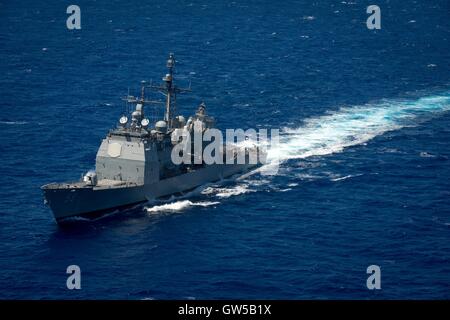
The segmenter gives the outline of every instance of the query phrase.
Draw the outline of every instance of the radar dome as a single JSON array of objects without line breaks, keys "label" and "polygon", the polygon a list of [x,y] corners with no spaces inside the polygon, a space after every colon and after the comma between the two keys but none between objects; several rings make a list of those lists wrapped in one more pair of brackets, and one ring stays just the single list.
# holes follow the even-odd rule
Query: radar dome
[{"label": "radar dome", "polygon": [[136,121],[140,119],[141,113],[139,111],[136,111],[132,112],[132,120],[135,120]]},{"label": "radar dome", "polygon": [[143,118],[145,119],[142,119],[141,123],[142,127],[146,128],[146,126],[147,128],[149,124],[149,120],[147,118]]},{"label": "radar dome", "polygon": [[181,115],[180,115],[176,117],[181,126],[184,126],[186,123],[185,117]]},{"label": "radar dome", "polygon": [[122,116],[119,120],[119,122],[121,126],[125,126],[127,124],[128,120],[129,119],[125,116]]},{"label": "radar dome", "polygon": [[155,127],[156,131],[161,133],[165,133],[167,130],[167,126],[166,121],[161,120],[161,121],[156,122]]}]

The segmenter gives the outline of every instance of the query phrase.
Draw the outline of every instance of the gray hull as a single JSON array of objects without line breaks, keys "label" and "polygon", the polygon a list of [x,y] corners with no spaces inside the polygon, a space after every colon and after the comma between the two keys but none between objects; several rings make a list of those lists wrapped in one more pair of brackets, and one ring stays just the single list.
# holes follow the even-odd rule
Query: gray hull
[{"label": "gray hull", "polygon": [[257,165],[252,164],[240,165],[233,164],[225,165],[210,165],[191,172],[162,180],[152,184],[136,185],[94,187],[81,184],[77,185],[71,184],[49,184],[42,187],[46,201],[52,210],[56,221],[60,221],[65,218],[77,216],[84,216],[96,213],[108,212],[120,208],[130,206],[143,202],[191,190],[204,184],[210,182],[214,182],[233,175],[246,172]]}]

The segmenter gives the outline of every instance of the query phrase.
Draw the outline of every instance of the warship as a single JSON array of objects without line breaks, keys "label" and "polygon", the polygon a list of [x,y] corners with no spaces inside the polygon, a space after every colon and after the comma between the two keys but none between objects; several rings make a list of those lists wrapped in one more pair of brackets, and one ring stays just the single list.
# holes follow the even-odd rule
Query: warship
[{"label": "warship", "polygon": [[[194,161],[186,163],[176,164],[171,159],[172,150],[179,141],[178,130],[183,130],[190,135],[194,135],[194,123],[199,124],[202,130],[215,127],[215,119],[206,113],[206,105],[202,102],[199,106],[197,112],[187,120],[181,115],[176,115],[176,94],[190,92],[192,88],[181,88],[176,85],[174,79],[175,57],[170,53],[167,63],[168,71],[161,84],[156,85],[142,81],[140,97],[127,95],[125,99],[127,106],[131,106],[130,114],[121,116],[116,128],[110,130],[102,141],[96,156],[95,169],[88,172],[78,181],[58,183],[54,182],[42,186],[45,202],[51,209],[57,223],[63,222],[72,217],[94,217],[113,211],[135,206],[141,203],[187,192],[207,183],[215,182],[241,173],[245,173],[261,164],[261,151],[258,146],[246,147],[244,163],[238,161],[208,164],[203,161]],[[146,110],[150,105],[164,107],[164,118],[153,122],[146,115]],[[227,144],[220,150],[224,157],[230,150],[235,159],[240,147],[234,144]],[[165,101],[149,100],[145,97],[147,89],[163,94]],[[258,162],[249,161],[251,154],[258,154]],[[190,147],[188,157],[195,157],[195,152]]]}]

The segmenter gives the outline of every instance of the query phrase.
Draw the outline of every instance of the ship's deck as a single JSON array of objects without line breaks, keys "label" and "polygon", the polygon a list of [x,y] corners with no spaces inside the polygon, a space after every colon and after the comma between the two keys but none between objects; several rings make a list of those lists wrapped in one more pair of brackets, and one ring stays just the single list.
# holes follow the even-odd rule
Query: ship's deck
[{"label": "ship's deck", "polygon": [[[105,187],[120,186],[130,184],[129,182],[124,181],[105,179],[101,179],[103,180],[99,180],[96,186],[97,187]],[[131,183],[134,185],[135,185],[135,183]]]},{"label": "ship's deck", "polygon": [[[93,188],[89,185],[82,181],[75,181],[77,182],[54,183],[52,183],[42,186],[42,189],[72,189]],[[121,181],[117,180],[101,179],[94,187],[94,189],[100,189],[118,187],[131,187],[136,186],[139,184],[132,182]]]},{"label": "ship's deck", "polygon": [[75,182],[51,183],[47,184],[41,187],[43,189],[78,189],[85,188],[89,187],[84,182],[80,181],[76,182]]}]

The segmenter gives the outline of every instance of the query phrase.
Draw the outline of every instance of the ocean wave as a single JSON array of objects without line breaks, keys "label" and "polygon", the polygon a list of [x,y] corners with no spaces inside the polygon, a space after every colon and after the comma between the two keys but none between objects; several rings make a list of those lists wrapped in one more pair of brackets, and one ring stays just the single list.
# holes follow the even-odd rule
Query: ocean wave
[{"label": "ocean wave", "polygon": [[26,121],[0,121],[0,124],[13,125],[24,125],[29,123]]},{"label": "ocean wave", "polygon": [[435,158],[436,156],[430,153],[426,152],[420,152],[419,156],[425,158]]},{"label": "ocean wave", "polygon": [[229,197],[247,193],[252,192],[256,192],[256,190],[249,189],[247,184],[240,184],[232,187],[225,188],[219,187],[209,187],[202,191],[202,194],[207,195],[213,195],[219,198],[229,198]]},{"label": "ocean wave", "polygon": [[220,204],[220,202],[205,201],[201,202],[193,202],[189,200],[183,200],[179,201],[176,201],[176,202],[159,205],[156,205],[150,208],[146,207],[145,208],[149,214],[150,213],[171,212],[181,211],[182,210],[192,206],[198,206],[205,207]]},{"label": "ocean wave", "polygon": [[349,179],[350,178],[361,176],[363,174],[356,174],[354,175],[348,175],[341,177],[334,178],[330,179],[331,181],[335,182]]}]

